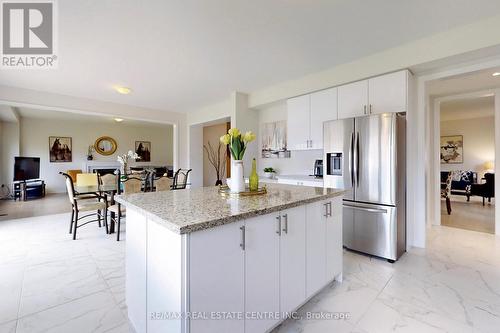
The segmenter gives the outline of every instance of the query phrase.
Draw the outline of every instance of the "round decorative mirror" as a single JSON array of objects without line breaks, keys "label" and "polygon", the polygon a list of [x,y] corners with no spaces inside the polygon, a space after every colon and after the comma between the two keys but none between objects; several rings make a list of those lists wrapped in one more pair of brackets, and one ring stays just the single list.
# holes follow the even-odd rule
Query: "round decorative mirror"
[{"label": "round decorative mirror", "polygon": [[97,139],[94,145],[95,150],[100,154],[106,156],[111,155],[115,152],[117,148],[117,144],[115,140],[113,138],[106,136],[104,136]]}]

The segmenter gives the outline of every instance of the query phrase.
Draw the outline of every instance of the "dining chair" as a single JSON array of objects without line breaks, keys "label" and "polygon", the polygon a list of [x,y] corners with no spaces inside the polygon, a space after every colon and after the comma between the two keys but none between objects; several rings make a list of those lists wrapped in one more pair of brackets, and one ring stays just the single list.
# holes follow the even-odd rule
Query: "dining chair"
[{"label": "dining chair", "polygon": [[173,179],[165,176],[163,176],[155,179],[153,178],[154,183],[152,183],[152,187],[155,187],[156,192],[163,191],[168,191],[172,189],[173,181]]},{"label": "dining chair", "polygon": [[192,169],[187,169],[189,170],[183,169],[179,169],[175,174],[172,186],[172,190],[185,189],[187,185],[188,176]]},{"label": "dining chair", "polygon": [[77,174],[76,181],[77,186],[99,186],[98,175],[97,173],[80,173],[82,174]]},{"label": "dining chair", "polygon": [[446,182],[445,188],[441,189],[441,198],[444,198],[446,202],[447,211],[448,215],[450,215],[452,210],[451,207],[451,188],[453,176],[453,172],[449,172]]},{"label": "dining chair", "polygon": [[[142,192],[142,180],[137,178],[129,178],[122,182],[123,186],[123,194],[129,194],[138,193]],[[117,241],[121,240],[120,239],[120,235],[121,219],[125,212],[124,206],[123,209],[120,203],[117,203],[107,208],[111,213],[114,213],[114,217],[115,218],[111,217],[112,221],[117,224]],[[118,194],[121,194],[120,185],[118,188]]]},{"label": "dining chair", "polygon": [[[102,201],[93,201],[86,199],[79,199],[75,193],[74,186],[72,179],[67,173],[61,173],[65,178],[65,180],[68,197],[72,206],[72,210],[70,227],[70,231],[73,235],[73,240],[76,240],[77,228],[81,227],[92,222],[100,222],[101,218],[104,220],[104,224],[106,229],[106,233],[108,233],[106,202]],[[90,216],[96,216],[97,218],[92,220],[88,220],[78,226],[78,222]],[[79,213],[90,212],[86,215],[79,217]],[[96,194],[96,200],[101,198]]]},{"label": "dining chair", "polygon": [[114,174],[105,174],[103,175],[98,175],[99,183],[101,185],[112,185],[116,184],[117,180],[117,176]]}]

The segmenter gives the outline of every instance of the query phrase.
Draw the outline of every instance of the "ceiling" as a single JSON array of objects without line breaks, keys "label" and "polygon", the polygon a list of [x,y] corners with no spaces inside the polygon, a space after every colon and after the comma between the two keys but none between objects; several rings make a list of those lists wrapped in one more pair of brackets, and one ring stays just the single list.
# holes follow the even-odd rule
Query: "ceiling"
[{"label": "ceiling", "polygon": [[[62,94],[163,110],[184,112],[225,99],[233,91],[250,92],[263,87],[318,71],[429,35],[500,13],[498,0],[277,0],[220,0],[146,1],[128,0],[114,1],[81,0],[58,2],[59,68],[55,70],[17,70],[1,71],[0,84]],[[133,88],[131,95],[119,95],[112,89],[113,85],[121,85]]]},{"label": "ceiling", "polygon": [[[116,122],[113,117],[109,117],[93,115],[81,113],[73,113],[67,112],[26,108],[16,108],[16,111],[21,118],[31,118],[50,119],[55,121],[60,120],[69,120],[85,122],[97,122],[102,123],[130,125],[154,127],[163,127],[172,126],[172,125],[153,122],[140,121],[140,120],[125,119],[120,123]],[[0,121],[6,117],[11,117],[10,107],[4,105],[0,105]],[[18,121],[15,117],[14,120],[10,120],[11,121]],[[5,119],[2,121],[9,121],[9,120]]]},{"label": "ceiling", "polygon": [[500,88],[500,76],[492,76],[493,73],[500,72],[500,67],[499,67],[454,76],[432,81],[430,81],[427,85],[428,92],[431,97],[441,97],[485,90]]},{"label": "ceiling", "polygon": [[470,119],[486,117],[494,117],[495,105],[494,96],[487,96],[487,97],[459,99],[448,101],[441,103],[440,108],[441,113],[440,114],[441,121],[464,119]]}]

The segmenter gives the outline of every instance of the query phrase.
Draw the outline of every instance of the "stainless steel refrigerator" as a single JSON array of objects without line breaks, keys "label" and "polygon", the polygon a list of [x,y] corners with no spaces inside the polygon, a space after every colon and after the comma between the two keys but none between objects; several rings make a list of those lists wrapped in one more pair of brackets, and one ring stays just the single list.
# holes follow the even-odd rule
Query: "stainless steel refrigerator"
[{"label": "stainless steel refrigerator", "polygon": [[324,161],[326,169],[324,173],[324,183],[326,187],[345,188],[347,192],[344,197],[343,206],[343,243],[346,248],[385,258],[392,262],[398,259],[406,251],[406,113],[385,113],[381,114],[334,121],[324,122]]}]

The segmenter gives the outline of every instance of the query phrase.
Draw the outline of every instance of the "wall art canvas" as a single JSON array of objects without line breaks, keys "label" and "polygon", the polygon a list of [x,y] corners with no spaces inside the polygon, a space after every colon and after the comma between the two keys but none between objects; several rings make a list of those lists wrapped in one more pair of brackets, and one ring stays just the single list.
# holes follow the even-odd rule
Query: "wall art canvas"
[{"label": "wall art canvas", "polygon": [[441,136],[440,145],[441,164],[459,164],[463,163],[463,135],[455,135],[453,136]]},{"label": "wall art canvas", "polygon": [[288,158],[292,155],[288,149],[287,151],[287,127],[286,121],[278,121],[276,122],[264,123],[262,127],[262,134],[261,138],[262,150],[262,158]]},{"label": "wall art canvas", "polygon": [[140,158],[140,159],[136,161],[142,162],[150,162],[151,160],[151,142],[147,141],[136,141],[135,144],[135,151]]},{"label": "wall art canvas", "polygon": [[49,158],[50,162],[72,162],[72,137],[67,137],[49,136]]}]

